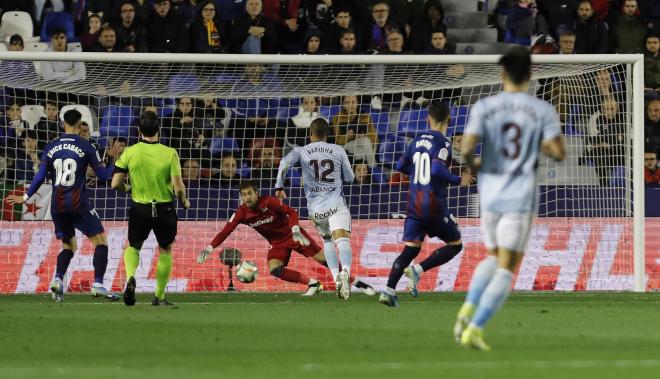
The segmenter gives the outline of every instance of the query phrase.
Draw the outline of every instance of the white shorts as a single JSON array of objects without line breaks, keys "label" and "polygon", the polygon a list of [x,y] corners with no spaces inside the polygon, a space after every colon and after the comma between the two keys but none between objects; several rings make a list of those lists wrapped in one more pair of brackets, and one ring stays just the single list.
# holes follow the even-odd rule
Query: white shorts
[{"label": "white shorts", "polygon": [[504,248],[516,252],[524,252],[529,238],[533,216],[533,212],[517,213],[503,213],[483,212],[481,219],[481,229],[484,240],[484,243],[489,250],[497,248]]},{"label": "white shorts", "polygon": [[322,236],[330,236],[333,231],[341,229],[351,232],[351,214],[346,206],[341,206],[339,207],[332,208],[318,212],[310,212],[309,216],[310,220],[314,223],[317,229]]}]

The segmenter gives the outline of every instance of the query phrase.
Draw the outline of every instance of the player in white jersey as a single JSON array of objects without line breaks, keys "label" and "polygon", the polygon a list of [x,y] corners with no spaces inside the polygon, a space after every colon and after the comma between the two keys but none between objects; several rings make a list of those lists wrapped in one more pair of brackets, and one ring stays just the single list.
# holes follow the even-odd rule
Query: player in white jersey
[{"label": "player in white jersey", "polygon": [[[463,346],[487,351],[491,348],[483,341],[483,328],[505,301],[511,290],[513,275],[523,255],[537,203],[537,164],[540,150],[558,162],[565,158],[565,148],[556,111],[550,104],[527,94],[531,71],[531,58],[526,48],[516,46],[500,59],[504,92],[478,101],[471,110],[463,141],[462,155],[466,163],[474,172],[478,172],[478,184],[481,212],[481,228],[488,255],[475,269],[465,303],[460,309],[454,329],[456,340]],[[475,157],[476,145],[482,141],[482,158]]]},{"label": "player in white jersey", "polygon": [[[316,226],[324,241],[324,252],[328,266],[334,277],[337,287],[337,295],[345,299],[350,296],[350,269],[352,261],[352,252],[350,244],[351,216],[343,198],[343,182],[352,183],[355,177],[345,150],[340,145],[326,143],[329,127],[327,121],[321,118],[316,118],[310,125],[310,139],[311,143],[302,147],[297,146],[281,160],[276,185],[276,196],[281,199],[286,198],[283,186],[285,176],[289,168],[300,162],[302,169],[304,189],[307,201],[309,216]],[[339,262],[338,264],[336,249],[339,253]],[[341,271],[338,270],[341,262]]]}]

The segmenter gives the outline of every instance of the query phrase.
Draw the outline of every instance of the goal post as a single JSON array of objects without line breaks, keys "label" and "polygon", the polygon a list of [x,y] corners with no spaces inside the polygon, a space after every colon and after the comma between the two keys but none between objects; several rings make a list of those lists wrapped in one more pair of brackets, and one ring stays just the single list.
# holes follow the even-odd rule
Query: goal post
[{"label": "goal post", "polygon": [[[278,160],[295,145],[305,143],[310,119],[324,117],[332,126],[333,140],[346,147],[356,171],[365,171],[364,183],[347,186],[344,192],[354,220],[351,239],[356,267],[352,270],[367,282],[382,288],[395,256],[400,251],[407,196],[407,178],[394,170],[394,164],[412,138],[427,128],[425,107],[431,100],[449,103],[453,115],[447,134],[458,145],[472,104],[477,100],[501,91],[499,56],[370,55],[366,56],[239,55],[0,52],[0,104],[6,121],[0,137],[4,146],[0,152],[0,178],[4,196],[24,190],[34,172],[33,157],[59,130],[57,117],[49,119],[49,106],[59,113],[70,108],[80,109],[101,155],[114,140],[129,144],[137,142],[137,116],[146,109],[156,110],[162,125],[161,142],[174,146],[180,153],[192,208],[187,211],[179,210],[180,222],[170,291],[223,291],[228,285],[227,269],[217,258],[198,266],[194,256],[213,238],[240,203],[237,186],[240,177],[257,179],[263,195],[272,193]],[[645,248],[644,185],[644,96],[642,55],[535,55],[530,93],[551,102],[559,112],[570,158],[559,164],[543,156],[539,161],[540,203],[528,250],[514,283],[517,290],[658,290],[660,278],[647,278],[657,263],[644,261],[651,256]],[[47,213],[50,194],[46,189],[22,208],[13,209],[3,201],[0,240],[0,251],[8,251],[0,260],[0,276],[8,278],[0,292],[37,292],[47,290],[58,248]],[[449,189],[449,206],[461,225],[465,250],[451,262],[423,276],[420,288],[427,291],[466,290],[473,269],[485,253],[478,227],[478,193],[475,185]],[[90,177],[91,195],[109,236],[110,262],[106,279],[116,291],[123,286],[124,276],[121,252],[126,243],[127,198]],[[257,281],[247,285],[233,282],[241,291],[289,291],[303,288],[269,277],[266,261],[267,242],[247,227],[239,227],[226,244],[257,263],[260,272]],[[91,248],[84,242],[66,280],[71,291],[87,290],[91,276]],[[299,211],[303,226],[321,242],[309,221],[298,167],[287,175],[288,204]],[[143,250],[138,283],[140,292],[152,290],[155,243],[150,237]],[[72,75],[51,79],[42,70],[53,61],[62,69],[83,61],[84,80],[71,80]],[[332,282],[324,269],[293,253],[290,265],[325,282]],[[442,243],[430,238],[420,253],[423,258]],[[467,171],[456,153],[452,172],[460,176]]]}]

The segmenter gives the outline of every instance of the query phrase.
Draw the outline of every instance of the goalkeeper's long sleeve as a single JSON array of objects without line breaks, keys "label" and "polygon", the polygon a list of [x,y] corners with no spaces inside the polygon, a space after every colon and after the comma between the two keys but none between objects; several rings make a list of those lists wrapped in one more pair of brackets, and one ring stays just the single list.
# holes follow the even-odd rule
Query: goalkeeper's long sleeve
[{"label": "goalkeeper's long sleeve", "polygon": [[289,227],[294,227],[292,226],[298,225],[299,220],[299,216],[296,210],[283,203],[278,199],[274,197],[270,197],[267,203],[269,207],[270,207],[277,212],[281,214],[288,215],[289,221]]},{"label": "goalkeeper's long sleeve", "polygon": [[222,244],[226,239],[235,229],[243,220],[243,214],[240,207],[229,220],[222,230],[214,237],[210,244],[214,248],[215,248]]}]

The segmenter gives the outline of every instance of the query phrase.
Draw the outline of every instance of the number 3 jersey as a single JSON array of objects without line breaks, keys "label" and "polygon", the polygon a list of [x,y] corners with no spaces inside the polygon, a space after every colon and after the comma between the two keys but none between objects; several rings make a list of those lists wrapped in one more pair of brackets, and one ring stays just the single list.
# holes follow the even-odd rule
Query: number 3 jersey
[{"label": "number 3 jersey", "polygon": [[98,178],[105,181],[109,180],[112,174],[113,167],[104,168],[97,151],[89,142],[74,134],[62,134],[60,138],[47,144],[42,154],[39,170],[27,192],[27,196],[31,196],[37,191],[47,175],[51,181],[53,188],[51,200],[51,213],[59,213],[80,212],[92,209],[88,197],[86,183],[86,174],[88,165],[93,168]]},{"label": "number 3 jersey", "polygon": [[452,159],[451,150],[451,143],[441,132],[428,130],[413,140],[397,163],[396,168],[410,177],[409,194],[407,212],[407,216],[427,220],[433,219],[443,214],[449,214],[447,198],[447,184],[459,185],[461,178],[450,173],[448,168]]},{"label": "number 3 jersey", "polygon": [[305,194],[307,199],[307,204],[310,214],[345,205],[343,194],[343,182],[352,183],[355,177],[346,153],[341,146],[318,141],[302,147],[296,146],[280,163],[276,185],[276,188],[283,188],[284,178],[289,168],[300,162],[302,169],[302,176]]},{"label": "number 3 jersey", "polygon": [[524,93],[503,92],[477,101],[471,109],[465,133],[480,136],[482,141],[481,164],[478,187],[482,211],[501,213],[518,213],[534,211],[536,207],[537,167],[541,142],[555,138],[561,134],[559,117],[551,104]]}]

